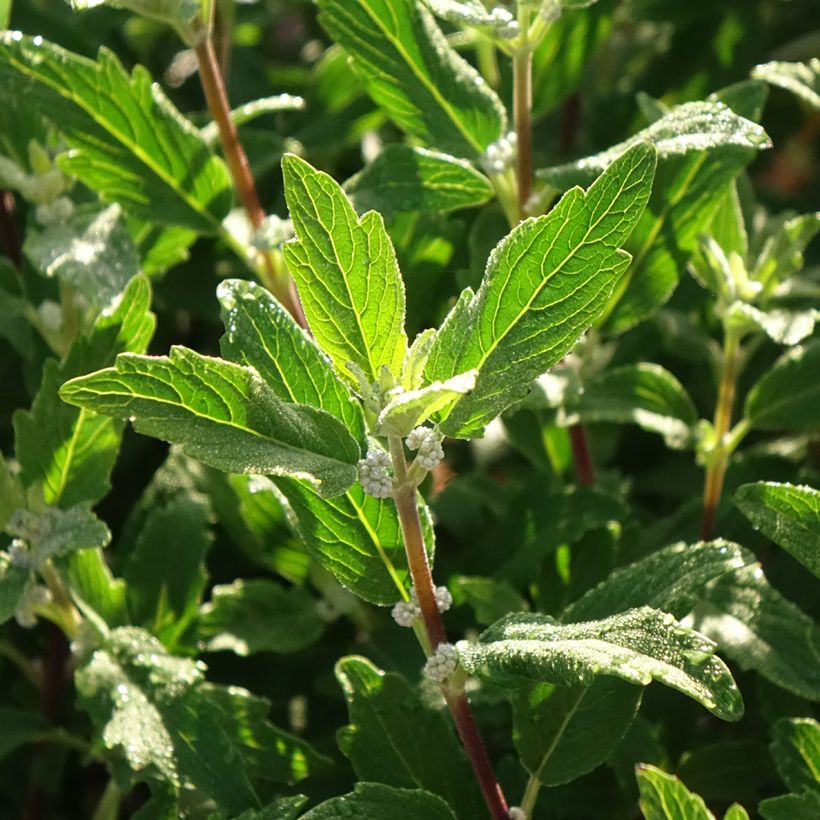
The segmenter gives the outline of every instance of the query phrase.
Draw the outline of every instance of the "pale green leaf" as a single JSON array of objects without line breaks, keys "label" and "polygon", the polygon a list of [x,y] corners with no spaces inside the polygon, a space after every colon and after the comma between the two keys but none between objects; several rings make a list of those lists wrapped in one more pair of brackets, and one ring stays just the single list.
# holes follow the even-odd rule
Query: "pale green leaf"
[{"label": "pale green leaf", "polygon": [[29,580],[30,572],[12,561],[9,555],[5,552],[0,552],[0,624],[4,623],[14,616],[16,610],[22,598]]},{"label": "pale green leaf", "polygon": [[655,165],[654,149],[645,143],[632,148],[611,165],[587,191],[572,189],[547,216],[523,222],[492,251],[480,291],[459,301],[437,335],[425,373],[428,381],[441,380],[475,368],[479,373],[474,391],[457,402],[440,427],[449,435],[467,437],[481,433],[485,425],[525,394],[529,382],[558,361],[603,311],[618,280],[629,264],[629,256],[620,248],[639,219],[650,193]]},{"label": "pale green leaf", "polygon": [[104,547],[110,542],[111,534],[105,523],[101,520],[85,505],[77,505],[64,510],[54,507],[46,507],[40,514],[23,509],[17,510],[6,524],[6,532],[26,542],[26,556],[35,567],[51,558],[87,548]]},{"label": "pale green leaf", "polygon": [[400,373],[407,346],[404,324],[405,300],[404,288],[392,244],[380,216],[372,211],[359,219],[341,188],[330,176],[315,170],[304,161],[292,155],[286,155],[282,161],[286,197],[298,240],[285,244],[285,258],[299,288],[300,296],[311,330],[319,345],[330,357],[338,370],[355,386],[359,384],[351,364],[361,369],[372,382],[378,381],[383,366],[396,375]]},{"label": "pale green leaf", "polygon": [[61,365],[52,359],[45,362],[42,381],[30,411],[17,411],[14,416],[16,455],[21,467],[21,480],[27,487],[41,481],[45,500],[49,504],[67,507],[82,502],[96,503],[110,488],[109,477],[117,456],[123,425],[121,421],[98,415],[89,410],[72,407],[59,399],[58,390],[67,379],[113,363],[119,352],[144,352],[153,334],[156,319],[150,311],[151,289],[147,278],[139,276],[131,280],[120,298],[115,300],[98,318],[90,335],[75,342],[66,360]]},{"label": "pale green leaf", "polygon": [[820,229],[820,211],[786,218],[776,218],[769,221],[766,239],[762,247],[757,254],[751,276],[755,280],[770,288],[788,279],[803,268],[804,263],[803,252]]},{"label": "pale green leaf", "polygon": [[745,809],[739,803],[735,803],[729,807],[724,815],[723,820],[749,820],[749,816]]},{"label": "pale green leaf", "polygon": [[429,12],[414,0],[319,0],[320,20],[335,42],[341,44],[352,58],[354,68],[361,77],[369,94],[402,129],[438,150],[469,158],[477,157],[506,130],[506,116],[501,102],[476,70],[451,48]]},{"label": "pale green leaf", "polygon": [[[725,195],[726,187],[756,155],[756,149],[732,145],[725,145],[713,149],[668,157],[659,163],[652,197],[626,248],[634,258],[625,277],[620,282],[616,293],[617,301],[607,317],[606,329],[621,333],[648,316],[669,298],[677,283],[681,272],[697,247],[699,236],[707,230]],[[732,86],[710,97],[707,102],[725,104],[745,120],[758,120],[766,94],[766,86],[757,80]]]},{"label": "pale green leaf", "polygon": [[303,816],[301,820],[343,820],[347,818],[358,818],[370,820],[456,820],[455,816],[446,803],[434,795],[419,789],[399,789],[376,783],[358,783],[352,793],[325,801]]},{"label": "pale green leaf", "polygon": [[522,596],[508,583],[494,578],[462,575],[454,577],[449,583],[455,605],[468,604],[474,611],[476,620],[483,625],[488,625],[509,613],[527,610],[528,606]]},{"label": "pale green leaf", "polygon": [[767,799],[761,802],[758,808],[760,815],[766,820],[816,820],[820,812],[820,795],[816,792],[805,792],[800,794],[791,794]]},{"label": "pale green leaf", "polygon": [[807,430],[820,425],[820,381],[815,377],[820,370],[820,343],[815,342],[799,346],[785,353],[756,383],[747,394],[743,415],[754,428],[764,430],[774,430],[783,429],[791,431]]},{"label": "pale green leaf", "polygon": [[799,792],[804,790],[820,792],[820,724],[811,718],[784,718],[777,721],[772,728],[772,741],[770,750],[782,780],[791,791]]},{"label": "pale green leaf", "polygon": [[605,619],[561,626],[548,616],[539,614],[513,614],[493,625],[475,641],[460,641],[457,645],[461,662],[467,672],[503,686],[514,687],[528,683],[545,682],[567,685],[589,685],[598,675],[612,675],[634,684],[644,685],[657,680],[691,697],[724,720],[738,720],[743,714],[742,699],[728,669],[714,654],[715,644],[704,636],[679,625],[671,615],[642,606]]},{"label": "pale green leaf", "polygon": [[196,633],[201,649],[211,652],[230,651],[242,656],[263,652],[287,653],[299,651],[315,642],[324,630],[324,623],[319,614],[316,601],[305,591],[297,587],[289,588],[265,579],[238,580],[229,585],[218,585],[213,588],[210,601],[201,608]]},{"label": "pale green leaf", "polygon": [[336,676],[344,691],[351,723],[339,731],[337,739],[342,752],[349,758],[358,777],[396,787],[423,788],[446,800],[460,817],[480,817],[485,810],[466,757],[443,714],[424,705],[419,696],[400,675],[383,672],[366,659],[359,657],[344,657],[336,663]]},{"label": "pale green leaf", "polygon": [[[301,97],[285,93],[252,100],[234,109],[230,113],[231,119],[237,127],[246,124],[263,115],[285,111],[301,110],[305,108],[305,100]],[[205,142],[212,146],[219,142],[219,127],[215,121],[209,123],[202,128],[200,132]]]},{"label": "pale green leaf", "polygon": [[285,401],[312,405],[328,412],[343,422],[362,448],[366,448],[366,431],[360,403],[352,397],[346,386],[339,380],[328,358],[265,288],[245,280],[225,280],[218,286],[217,293],[221,306],[226,332],[220,343],[222,354],[232,361],[255,368],[277,396]]},{"label": "pale green leaf", "polygon": [[481,0],[421,0],[434,14],[440,18],[462,26],[489,27],[502,27],[505,23],[513,20],[511,13],[500,5],[495,8],[499,10],[495,15],[482,4]]},{"label": "pale green leaf", "polygon": [[68,221],[48,226],[39,231],[32,230],[27,233],[24,250],[32,265],[47,276],[54,277],[78,290],[90,303],[105,306],[122,293],[130,279],[140,272],[140,261],[130,235],[124,222],[120,205],[114,204],[102,210],[78,210]]},{"label": "pale green leaf", "polygon": [[154,357],[120,354],[114,367],[72,380],[61,388],[61,396],[70,403],[118,418],[131,418],[137,431],[180,445],[185,453],[224,471],[295,476],[316,482],[324,495],[343,493],[356,479],[355,464],[360,455],[358,446],[341,423],[324,411],[309,406],[283,403],[252,369],[195,353],[182,347],[173,347],[169,357]]},{"label": "pale green leaf", "polygon": [[101,48],[97,61],[89,60],[39,38],[27,37],[8,31],[0,39],[0,97],[24,96],[31,111],[49,121],[72,150],[59,159],[60,167],[106,199],[151,222],[184,226],[202,233],[216,233],[230,206],[233,194],[227,167],[207,149],[196,128],[183,118],[141,66],[137,66],[130,77],[112,52]]},{"label": "pale green leaf", "polygon": [[739,323],[743,318],[755,329],[759,329],[765,332],[771,339],[779,344],[790,346],[797,344],[812,334],[819,316],[820,311],[811,308],[797,311],[775,308],[763,310],[749,304],[737,302],[730,306],[732,320]]},{"label": "pale green leaf", "polygon": [[416,337],[408,350],[402,369],[401,384],[406,390],[414,390],[421,386],[423,379],[423,375],[436,335],[436,329],[430,328],[419,333]]},{"label": "pale green leaf", "polygon": [[820,492],[810,487],[770,482],[758,482],[744,485],[737,490],[734,497],[735,503],[750,520],[754,526],[798,560],[817,577],[820,578]]},{"label": "pale green leaf", "polygon": [[203,7],[202,0],[69,0],[72,7],[78,11],[82,11],[103,5],[107,5],[115,8],[124,8],[136,14],[166,23],[179,29],[183,34],[188,32],[192,23],[196,20],[201,13]]},{"label": "pale green leaf", "polygon": [[378,416],[376,429],[380,435],[393,435],[406,436],[412,429],[426,421],[432,416],[463,396],[467,395],[475,386],[477,371],[473,370],[452,377],[443,382],[437,381],[418,389],[402,392],[388,402]]},{"label": "pale green leaf", "polygon": [[812,58],[808,63],[775,61],[756,66],[753,70],[752,75],[757,78],[786,89],[792,92],[815,108],[820,108],[820,59]]},{"label": "pale green leaf", "polygon": [[640,808],[645,820],[715,820],[714,816],[708,809],[702,798],[690,792],[678,778],[653,766],[641,764],[635,770],[640,793]]},{"label": "pale green leaf", "polygon": [[[296,530],[310,554],[345,586],[357,595],[374,604],[391,605],[397,602],[410,584],[402,535],[394,503],[391,499],[378,499],[365,494],[357,482],[344,495],[324,499],[305,482],[277,479],[275,483],[287,500],[294,517]],[[432,557],[434,538],[433,528],[427,508],[422,508],[422,522],[428,554]]]},{"label": "pale green leaf", "polygon": [[526,769],[546,787],[570,782],[605,762],[614,751],[629,727],[640,705],[643,689],[615,678],[601,677],[588,686],[559,686],[544,684],[515,693],[513,700],[514,729],[513,736],[519,756]]},{"label": "pale green leaf", "polygon": [[577,184],[588,185],[624,152],[635,144],[646,141],[656,145],[659,161],[693,152],[707,151],[724,146],[734,146],[760,150],[770,147],[771,141],[761,126],[736,114],[726,105],[720,102],[691,102],[677,106],[663,117],[627,140],[597,154],[563,165],[538,171],[537,176],[547,183],[562,190]]},{"label": "pale green leaf", "polygon": [[388,146],[360,172],[346,181],[344,188],[359,213],[374,209],[388,219],[399,213],[423,211],[446,212],[480,205],[492,198],[494,192],[489,180],[466,161],[425,149],[396,144]]}]

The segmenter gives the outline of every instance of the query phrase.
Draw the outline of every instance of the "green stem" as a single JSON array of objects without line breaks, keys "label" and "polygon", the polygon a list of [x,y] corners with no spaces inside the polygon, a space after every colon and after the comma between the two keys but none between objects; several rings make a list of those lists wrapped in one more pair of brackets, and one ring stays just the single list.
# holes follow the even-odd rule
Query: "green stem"
[{"label": "green stem", "polygon": [[39,688],[40,684],[40,677],[35,667],[27,658],[24,654],[8,641],[2,640],[0,643],[0,656],[4,657],[16,666],[23,674],[35,687]]},{"label": "green stem", "polygon": [[93,815],[92,820],[117,820],[119,813],[122,796],[118,788],[112,779],[108,783],[102,795]]},{"label": "green stem", "polygon": [[56,569],[50,561],[45,561],[40,568],[40,574],[48,587],[53,597],[53,603],[37,612],[53,621],[64,633],[70,640],[75,637],[82,622],[82,618],[73,603]]},{"label": "green stem", "polygon": [[717,509],[722,493],[725,476],[731,451],[727,445],[727,435],[730,429],[740,365],[740,338],[736,331],[727,327],[724,334],[724,341],[719,388],[713,423],[716,448],[707,465],[703,498],[703,516],[701,530],[701,539],[706,540],[711,539]]},{"label": "green stem", "polygon": [[[435,587],[428,560],[418,506],[416,484],[409,475],[402,437],[390,435],[389,444],[395,483],[393,496],[401,526],[408,565],[421,612],[426,641],[420,641],[427,655],[448,640],[435,598]],[[508,820],[509,815],[506,801],[493,771],[491,762],[464,690],[464,679],[462,675],[455,675],[441,689],[450,710],[460,739],[470,762],[491,816],[495,820]]]},{"label": "green stem", "polygon": [[514,124],[517,137],[517,147],[516,170],[518,213],[519,220],[527,216],[527,205],[532,194],[533,174],[532,145],[532,47],[528,36],[529,22],[529,11],[523,9],[519,14],[519,23],[522,31],[521,40],[513,56],[513,102]]}]

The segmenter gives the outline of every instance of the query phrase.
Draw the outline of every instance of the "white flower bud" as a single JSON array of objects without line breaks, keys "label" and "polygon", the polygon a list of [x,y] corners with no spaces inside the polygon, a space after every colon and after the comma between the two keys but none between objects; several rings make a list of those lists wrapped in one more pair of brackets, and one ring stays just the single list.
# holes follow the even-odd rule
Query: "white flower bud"
[{"label": "white flower bud", "polygon": [[458,665],[458,654],[456,648],[451,644],[447,643],[443,643],[438,645],[433,655],[428,658],[424,667],[423,672],[424,676],[429,679],[439,683],[445,682],[455,671]]},{"label": "white flower bud", "polygon": [[58,224],[65,222],[73,215],[74,209],[74,203],[67,197],[63,196],[60,196],[48,203],[39,204],[36,209],[35,216],[38,223],[44,226],[48,226]]},{"label": "white flower bud", "polygon": [[35,610],[39,607],[49,603],[52,599],[50,591],[44,586],[32,583],[30,583],[26,589],[18,604],[14,614],[15,619],[20,626],[24,628],[31,628],[36,625],[37,617]]},{"label": "white flower bud", "polygon": [[441,613],[448,611],[452,605],[453,601],[452,593],[444,586],[440,586],[435,588],[435,598],[438,611]]},{"label": "white flower bud", "polygon": [[391,614],[396,623],[400,626],[407,627],[411,627],[416,618],[420,617],[421,612],[418,604],[412,601],[401,601],[394,606]]},{"label": "white flower bud", "polygon": [[442,439],[440,435],[431,429],[421,426],[413,429],[408,435],[406,441],[408,448],[418,452],[417,456],[415,461],[428,471],[432,469],[445,457],[441,444]]},{"label": "white flower bud", "polygon": [[516,807],[511,807],[508,814],[509,820],[527,820],[527,816],[523,809]]},{"label": "white flower bud", "polygon": [[389,497],[392,491],[393,482],[387,471],[390,465],[390,458],[385,451],[378,449],[369,450],[366,458],[359,461],[357,466],[360,483],[366,494],[379,498]]}]

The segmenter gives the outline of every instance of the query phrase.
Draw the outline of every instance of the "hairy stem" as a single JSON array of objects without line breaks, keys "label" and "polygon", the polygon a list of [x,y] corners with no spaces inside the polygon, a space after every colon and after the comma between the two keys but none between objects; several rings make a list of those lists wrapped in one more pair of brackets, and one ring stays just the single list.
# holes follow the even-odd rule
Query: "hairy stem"
[{"label": "hairy stem", "polygon": [[[194,47],[198,62],[201,83],[211,115],[216,123],[224,156],[226,160],[239,198],[254,229],[260,228],[266,218],[266,214],[260,202],[245,150],[239,138],[236,126],[231,117],[231,110],[223,76],[213,44],[212,36],[208,32]],[[262,251],[261,255],[263,270],[260,274],[268,288],[302,326],[307,326],[293,281],[278,263],[276,255],[269,251]]]},{"label": "hairy stem", "polygon": [[[403,442],[400,436],[390,436],[389,443],[396,487],[393,495],[401,526],[408,565],[419,604],[429,647],[422,644],[426,651],[434,651],[438,645],[448,641],[435,598],[435,587],[428,560],[418,506],[416,485],[409,477]],[[466,752],[493,820],[507,820],[509,815],[505,798],[492,769],[492,765],[464,690],[463,679],[443,685],[442,691],[455,723],[458,735]]]},{"label": "hairy stem", "polygon": [[703,514],[701,530],[701,539],[706,540],[712,537],[716,512],[721,496],[729,458],[731,453],[726,441],[730,428],[740,362],[740,340],[736,333],[727,328],[724,339],[720,381],[713,423],[716,443],[716,449],[707,466],[703,499]]},{"label": "hairy stem", "polygon": [[532,145],[532,47],[526,34],[528,23],[528,12],[522,12],[525,18],[522,22],[523,39],[513,55],[513,97],[514,123],[517,139],[516,172],[518,212],[519,219],[524,219],[527,214],[527,205],[532,194],[533,174]]}]

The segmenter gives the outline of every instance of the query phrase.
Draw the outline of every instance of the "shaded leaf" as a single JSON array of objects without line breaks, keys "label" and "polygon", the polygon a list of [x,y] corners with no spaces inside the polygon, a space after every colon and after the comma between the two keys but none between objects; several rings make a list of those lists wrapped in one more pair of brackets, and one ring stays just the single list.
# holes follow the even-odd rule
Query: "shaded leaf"
[{"label": "shaded leaf", "polygon": [[781,778],[792,792],[813,791],[820,795],[820,725],[817,721],[807,718],[783,718],[774,724],[772,731],[771,753]]},{"label": "shaded leaf", "polygon": [[29,580],[30,572],[11,560],[7,552],[0,552],[0,624],[4,623],[13,617],[22,598]]},{"label": "shaded leaf", "polygon": [[767,799],[761,802],[758,808],[760,815],[766,820],[815,820],[820,812],[820,794],[813,792],[805,792],[801,794],[791,794]]},{"label": "shaded leaf", "polygon": [[528,609],[525,600],[510,584],[505,581],[492,578],[473,576],[457,576],[449,582],[455,605],[468,604],[474,611],[476,620],[481,624],[488,625],[509,613]]},{"label": "shaded leaf", "polygon": [[714,816],[707,808],[702,798],[690,792],[678,778],[653,766],[640,765],[635,769],[640,793],[640,807],[645,820],[715,820]]},{"label": "shaded leaf", "polygon": [[335,820],[343,818],[367,818],[367,820],[455,820],[455,816],[445,802],[434,795],[418,789],[398,789],[375,783],[358,783],[351,794],[327,800],[303,816],[302,820]]}]

